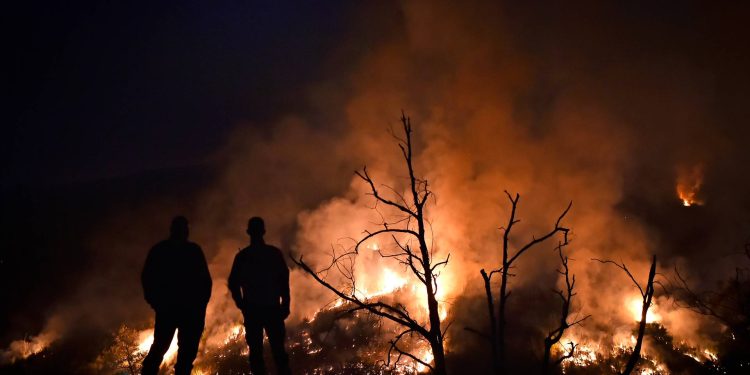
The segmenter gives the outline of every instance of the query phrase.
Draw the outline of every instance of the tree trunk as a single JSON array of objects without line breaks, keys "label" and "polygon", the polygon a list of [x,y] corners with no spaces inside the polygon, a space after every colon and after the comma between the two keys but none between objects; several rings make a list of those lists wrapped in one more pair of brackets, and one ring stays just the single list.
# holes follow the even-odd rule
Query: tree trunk
[{"label": "tree trunk", "polygon": [[499,295],[498,317],[497,328],[497,351],[494,355],[495,369],[496,374],[501,375],[505,374],[506,370],[505,355],[505,329],[506,323],[505,314],[505,310],[507,299],[507,252],[504,253],[503,268],[501,272],[501,283]]},{"label": "tree trunk", "polygon": [[434,358],[434,365],[433,374],[446,375],[445,357],[439,312],[439,307],[435,296],[436,292],[433,282],[433,276],[431,270],[431,261],[429,257],[429,251],[425,239],[425,230],[421,207],[418,206],[417,215],[420,250],[424,262],[422,266],[425,272],[425,282],[427,298],[430,327],[430,343]]},{"label": "tree trunk", "polygon": [[545,375],[549,373],[550,362],[551,352],[551,348],[553,344],[547,340],[545,340],[545,347],[544,356],[542,364],[542,374]]},{"label": "tree trunk", "polygon": [[655,276],[656,262],[656,256],[654,255],[645,292],[643,296],[643,303],[640,324],[636,344],[623,372],[623,375],[629,375],[634,369],[640,357],[640,353],[647,323],[647,313],[651,304],[653,293],[654,295],[653,281]]}]

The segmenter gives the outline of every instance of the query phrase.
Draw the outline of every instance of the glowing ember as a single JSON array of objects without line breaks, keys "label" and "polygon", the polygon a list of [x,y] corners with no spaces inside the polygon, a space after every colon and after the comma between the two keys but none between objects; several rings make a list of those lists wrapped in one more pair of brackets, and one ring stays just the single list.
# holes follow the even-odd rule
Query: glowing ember
[{"label": "glowing ember", "polygon": [[687,207],[697,205],[702,205],[703,201],[699,200],[697,197],[703,182],[703,166],[699,164],[691,168],[683,168],[679,171],[676,188],[678,196],[683,205]]},{"label": "glowing ember", "polygon": [[[639,295],[630,299],[627,304],[628,309],[632,316],[634,320],[639,321],[641,320],[641,317],[643,302],[642,298]],[[647,323],[659,322],[661,320],[661,316],[656,312],[656,305],[653,301],[647,313],[646,320]]]}]

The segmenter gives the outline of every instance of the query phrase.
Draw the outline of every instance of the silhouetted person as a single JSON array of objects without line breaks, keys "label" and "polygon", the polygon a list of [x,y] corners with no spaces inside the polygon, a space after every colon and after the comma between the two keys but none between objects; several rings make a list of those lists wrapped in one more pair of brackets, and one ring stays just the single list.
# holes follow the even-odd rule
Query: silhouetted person
[{"label": "silhouetted person", "polygon": [[290,374],[289,361],[284,345],[286,333],[284,322],[290,313],[289,272],[280,249],[264,243],[265,226],[262,218],[254,217],[249,220],[247,231],[250,237],[250,245],[236,255],[228,281],[228,285],[237,306],[242,310],[246,333],[246,340],[250,350],[249,357],[251,369],[254,375],[267,374],[263,356],[263,333],[265,329],[272,351],[278,374]]},{"label": "silhouetted person", "polygon": [[169,238],[156,244],[149,252],[142,273],[142,283],[145,299],[155,311],[154,341],[143,363],[142,375],[156,375],[164,356],[170,345],[176,329],[178,333],[178,350],[175,375],[186,375],[190,374],[204,327],[206,306],[210,298],[212,282],[202,249],[195,243],[188,241],[189,230],[187,218],[178,215],[172,220]]}]

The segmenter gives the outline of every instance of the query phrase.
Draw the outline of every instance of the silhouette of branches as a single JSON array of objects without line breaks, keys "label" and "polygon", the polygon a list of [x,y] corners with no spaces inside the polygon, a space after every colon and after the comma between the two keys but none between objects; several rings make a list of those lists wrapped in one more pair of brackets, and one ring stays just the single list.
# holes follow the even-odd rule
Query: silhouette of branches
[{"label": "silhouette of branches", "polygon": [[[495,374],[505,374],[505,333],[506,319],[505,312],[508,299],[512,293],[508,290],[508,276],[516,276],[510,272],[517,260],[524,254],[531,249],[558,234],[562,234],[563,239],[561,243],[565,245],[568,243],[568,234],[570,229],[562,225],[562,221],[572,207],[571,201],[557,219],[552,229],[540,236],[532,236],[532,239],[512,252],[510,243],[513,227],[521,221],[516,218],[520,197],[517,192],[513,197],[508,191],[504,191],[511,205],[511,212],[506,226],[499,228],[503,231],[502,244],[502,264],[496,269],[488,272],[484,269],[479,270],[483,279],[490,326],[490,335],[479,335],[490,340],[492,352],[493,367]],[[491,283],[493,277],[498,273],[501,278],[497,298],[493,296]],[[476,329],[468,327],[464,329],[478,334]],[[497,309],[495,304],[497,299]]]},{"label": "silhouette of branches", "polygon": [[[562,265],[562,270],[557,270],[558,273],[564,277],[565,283],[565,290],[554,290],[561,300],[561,312],[559,325],[553,330],[548,333],[544,340],[544,348],[543,373],[548,374],[552,347],[556,344],[559,343],[567,329],[582,322],[591,316],[587,315],[582,318],[570,322],[568,321],[572,299],[576,294],[574,291],[576,280],[574,275],[570,275],[568,265],[569,259],[567,255],[563,255],[562,248],[568,244],[559,242],[556,249]],[[575,344],[571,343],[571,350],[553,363],[558,366],[564,359],[574,356]]]},{"label": "silhouette of branches", "polygon": [[632,372],[640,358],[640,353],[647,323],[647,314],[651,304],[654,291],[654,279],[656,272],[656,255],[654,255],[652,261],[649,273],[648,280],[644,289],[636,280],[632,274],[628,269],[624,262],[617,263],[611,260],[604,260],[593,258],[591,259],[604,264],[611,264],[623,270],[629,277],[633,283],[640,291],[642,298],[642,302],[641,319],[639,323],[638,335],[636,341],[636,343],[622,374],[627,375]]},{"label": "silhouette of branches", "polygon": [[[688,309],[696,313],[714,318],[727,327],[735,337],[750,341],[750,334],[747,333],[750,326],[750,281],[746,268],[736,267],[734,274],[717,290],[709,290],[699,291],[690,286],[689,282],[680,272],[675,265],[674,276],[663,289],[672,297],[674,302],[677,307]],[[746,244],[744,255],[750,258],[750,244]]]},{"label": "silhouette of branches", "polygon": [[[364,310],[402,326],[404,330],[391,340],[386,363],[390,365],[390,357],[393,352],[397,353],[396,364],[404,356],[428,368],[435,374],[445,375],[445,362],[443,345],[445,332],[441,328],[439,313],[439,304],[436,298],[439,269],[446,267],[450,259],[450,253],[443,259],[437,259],[433,257],[432,247],[427,244],[427,227],[429,223],[424,216],[424,209],[432,193],[429,189],[428,181],[417,177],[413,165],[412,129],[410,119],[402,113],[403,138],[392,134],[396,139],[408,171],[408,194],[401,194],[391,187],[384,187],[396,197],[392,199],[383,195],[378,185],[365,167],[354,173],[368,185],[376,203],[373,207],[381,216],[380,229],[372,231],[367,230],[351,249],[337,253],[334,248],[328,265],[317,271],[312,269],[301,256],[293,261],[319,283],[343,300],[353,305],[347,312]],[[428,308],[429,324],[426,325],[414,319],[405,305],[389,303],[358,297],[353,267],[355,259],[360,249],[368,240],[382,236],[388,236],[395,245],[395,251],[387,251],[377,248],[380,258],[392,260],[408,268],[415,277],[424,285]],[[428,363],[398,345],[406,335],[416,334],[429,344],[434,358],[434,363]],[[348,288],[337,287],[326,281],[327,273],[335,269],[347,282]],[[382,205],[402,214],[394,220],[388,221],[378,209]]]}]

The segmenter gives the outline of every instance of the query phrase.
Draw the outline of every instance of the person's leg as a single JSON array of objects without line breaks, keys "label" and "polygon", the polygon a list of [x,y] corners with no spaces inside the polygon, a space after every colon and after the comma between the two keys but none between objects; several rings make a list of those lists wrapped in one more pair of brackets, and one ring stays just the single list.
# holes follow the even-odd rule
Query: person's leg
[{"label": "person's leg", "polygon": [[175,375],[190,375],[198,350],[200,341],[204,327],[205,321],[205,311],[194,311],[188,313],[181,317],[181,321],[179,322],[177,334],[178,338],[178,349],[177,360],[175,366]]},{"label": "person's leg", "polygon": [[155,318],[154,339],[149,351],[142,364],[142,375],[155,375],[157,374],[165,353],[166,353],[172,341],[176,327],[176,322],[174,318],[171,314],[157,313]]},{"label": "person's leg", "polygon": [[272,350],[274,361],[279,375],[284,375],[291,374],[289,366],[289,360],[285,348],[286,331],[284,321],[280,314],[274,312],[274,313],[267,317],[266,326],[266,332],[268,336],[270,346]]},{"label": "person's leg", "polygon": [[261,316],[256,312],[243,312],[245,329],[246,341],[249,347],[249,359],[251,370],[254,375],[266,375],[266,370],[263,355],[263,328]]}]

